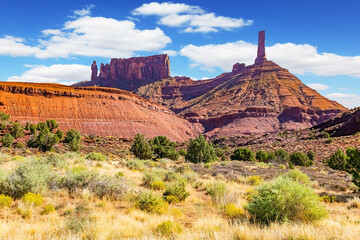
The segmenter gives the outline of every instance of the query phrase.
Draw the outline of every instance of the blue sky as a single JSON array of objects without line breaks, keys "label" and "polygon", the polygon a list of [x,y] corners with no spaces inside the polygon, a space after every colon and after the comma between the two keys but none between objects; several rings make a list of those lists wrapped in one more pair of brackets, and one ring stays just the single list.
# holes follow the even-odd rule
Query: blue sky
[{"label": "blue sky", "polygon": [[287,68],[305,83],[324,95],[349,107],[360,106],[360,3],[354,0],[280,1],[227,0],[217,1],[202,0],[186,1],[111,1],[107,0],[95,1],[70,0],[54,1],[44,0],[24,1],[16,0],[2,2],[0,12],[0,81],[13,81],[48,82],[68,84],[83,80],[88,80],[90,76],[90,66],[93,60],[106,63],[112,58],[142,56],[164,53],[170,54],[172,76],[183,75],[198,79],[211,78],[231,69],[232,65],[237,62],[252,64],[256,55],[257,31],[266,30],[267,58]]}]

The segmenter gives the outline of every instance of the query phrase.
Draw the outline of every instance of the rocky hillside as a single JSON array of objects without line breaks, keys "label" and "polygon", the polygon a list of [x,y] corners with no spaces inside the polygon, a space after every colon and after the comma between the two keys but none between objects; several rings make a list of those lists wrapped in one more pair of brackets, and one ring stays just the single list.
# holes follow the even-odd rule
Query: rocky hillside
[{"label": "rocky hillside", "polygon": [[12,120],[24,123],[28,121],[33,122],[43,121],[47,119],[55,119],[60,125],[63,131],[73,128],[80,130],[84,134],[91,134],[103,136],[114,136],[124,138],[132,138],[135,134],[140,133],[144,134],[148,137],[163,135],[178,141],[183,141],[195,136],[201,130],[196,130],[189,122],[176,116],[173,112],[162,106],[144,99],[132,93],[122,90],[95,87],[77,88],[54,84],[16,83],[0,82],[0,111],[4,112],[10,115]]},{"label": "rocky hillside", "polygon": [[[258,54],[253,65],[246,66],[237,62],[233,67],[232,72],[225,73],[213,79],[196,81],[186,77],[170,77],[169,59],[166,55],[116,60],[112,59],[110,65],[102,65],[100,75],[97,77],[97,66],[93,64],[92,69],[92,81],[78,83],[77,86],[86,86],[93,85],[114,87],[129,90],[149,100],[166,106],[182,117],[194,123],[199,123],[203,126],[206,135],[218,137],[237,135],[257,135],[277,132],[283,130],[290,130],[307,128],[321,123],[333,117],[346,110],[343,106],[322,96],[317,92],[304,84],[286,69],[281,67],[275,63],[267,60],[265,52],[265,31],[260,31],[259,35]],[[124,64],[129,67],[123,69]]]},{"label": "rocky hillside", "polygon": [[200,122],[204,127],[208,136],[224,136],[248,134],[259,134],[310,127],[320,123],[346,110],[343,106],[322,96],[314,90],[304,84],[287,70],[268,60],[249,66],[235,64],[232,72],[223,74],[213,79],[202,81],[195,81],[188,78],[170,78],[140,87],[135,93],[152,101],[161,103],[180,115],[192,122]]}]

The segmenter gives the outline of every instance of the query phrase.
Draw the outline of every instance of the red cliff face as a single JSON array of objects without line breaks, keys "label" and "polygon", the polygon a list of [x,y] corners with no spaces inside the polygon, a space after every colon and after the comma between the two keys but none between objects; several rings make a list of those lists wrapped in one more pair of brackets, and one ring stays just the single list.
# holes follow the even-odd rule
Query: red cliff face
[{"label": "red cliff face", "polygon": [[146,57],[135,57],[127,59],[121,58],[115,58],[111,59],[110,64],[100,64],[100,72],[98,76],[98,69],[95,60],[91,66],[92,72],[91,77],[91,81],[79,84],[77,86],[93,86],[95,85],[105,87],[112,87],[132,91],[143,85],[147,84],[170,77],[170,65],[168,55],[164,54],[162,55],[158,55]]},{"label": "red cliff face", "polygon": [[189,122],[176,116],[166,108],[157,104],[153,103],[127,91],[95,87],[77,88],[54,84],[40,84],[20,83],[0,82],[0,110],[10,115],[12,120],[24,123],[29,121],[34,123],[48,119],[56,119],[60,125],[61,130],[67,130],[73,128],[80,130],[84,134],[92,134],[104,136],[115,136],[123,138],[131,138],[138,133],[144,134],[148,137],[152,137],[160,135],[167,136],[173,140],[182,141],[197,135],[200,130],[195,130]]},{"label": "red cliff face", "polygon": [[[346,110],[343,106],[322,96],[314,90],[305,85],[286,69],[266,59],[265,46],[265,31],[260,31],[257,56],[254,64],[249,66],[239,63],[234,64],[232,72],[223,74],[213,79],[198,81],[194,81],[186,77],[170,77],[168,57],[163,55],[144,58],[134,58],[127,60],[112,60],[110,65],[101,65],[100,76],[95,81],[78,83],[82,86],[91,85],[109,86],[129,90],[145,98],[168,107],[180,116],[194,123],[201,123],[207,136],[220,136],[261,134],[283,130],[290,130],[310,127],[320,123]],[[156,74],[143,74],[144,70],[144,66],[158,66],[158,62],[162,63],[162,67],[152,68],[151,72],[156,69]],[[93,76],[98,69],[93,65]],[[143,65],[146,61],[155,61],[156,63],[150,63]],[[137,64],[131,65],[134,61]]]}]

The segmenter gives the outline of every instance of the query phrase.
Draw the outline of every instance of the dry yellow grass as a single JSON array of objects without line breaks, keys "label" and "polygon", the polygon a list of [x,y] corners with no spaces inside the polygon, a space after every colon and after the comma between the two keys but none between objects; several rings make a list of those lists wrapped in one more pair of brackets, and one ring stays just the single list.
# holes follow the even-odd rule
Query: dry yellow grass
[{"label": "dry yellow grass", "polygon": [[[55,206],[57,211],[49,215],[40,215],[41,208],[37,207],[33,211],[32,217],[24,219],[16,212],[20,200],[15,201],[11,208],[0,208],[0,239],[18,240],[17,239],[134,239],[168,239],[155,232],[156,227],[161,223],[167,220],[175,221],[183,227],[183,232],[173,237],[180,240],[199,239],[231,239],[235,240],[246,239],[262,239],[267,240],[286,239],[357,239],[360,235],[360,208],[348,208],[346,203],[331,203],[326,204],[329,214],[327,218],[321,221],[309,224],[301,223],[274,224],[264,227],[251,223],[245,218],[238,221],[231,221],[224,216],[219,208],[205,192],[203,187],[196,189],[188,183],[187,190],[191,193],[185,202],[171,204],[165,214],[158,215],[145,212],[134,208],[132,202],[127,200],[119,201],[109,201],[105,199],[99,199],[86,189],[78,192],[73,197],[63,190],[49,192],[44,195],[44,204],[51,204]],[[68,216],[64,215],[67,210],[71,210],[84,201],[91,211],[90,215],[93,221],[86,229],[77,233],[72,232],[65,226]],[[143,173],[139,171],[132,171],[115,161],[102,162],[102,167],[93,166],[101,173],[114,176],[118,171],[122,171],[126,177],[134,183],[134,191],[142,191],[147,190],[141,186]],[[238,197],[236,204],[240,207],[246,204],[246,192],[253,187],[243,182],[228,181],[227,185],[231,192],[236,193]],[[205,179],[197,179],[204,182],[204,185],[213,180],[212,176]],[[85,165],[94,166],[86,160]],[[74,160],[68,161],[74,164]]]}]

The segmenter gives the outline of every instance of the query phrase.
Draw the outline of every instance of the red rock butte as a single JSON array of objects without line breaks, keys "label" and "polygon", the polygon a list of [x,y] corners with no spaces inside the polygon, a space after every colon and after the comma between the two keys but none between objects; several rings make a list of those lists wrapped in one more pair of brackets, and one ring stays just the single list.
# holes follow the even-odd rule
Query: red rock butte
[{"label": "red rock butte", "polygon": [[0,111],[4,112],[10,115],[12,121],[23,123],[29,121],[35,123],[49,119],[56,119],[60,125],[60,129],[65,131],[73,128],[77,129],[84,134],[91,134],[105,136],[114,136],[128,139],[133,138],[135,134],[140,133],[150,137],[161,135],[167,136],[173,140],[182,141],[186,140],[197,135],[200,130],[196,130],[192,124],[185,120],[175,116],[173,112],[162,106],[144,99],[132,93],[122,90],[97,87],[91,87],[77,88],[56,84],[17,83],[9,82],[0,82]]},{"label": "red rock butte", "polygon": [[[311,127],[329,119],[346,110],[343,106],[322,96],[314,90],[304,84],[286,69],[267,59],[265,51],[265,31],[260,31],[258,37],[258,46],[257,57],[254,64],[247,66],[243,63],[234,63],[232,72],[224,73],[214,79],[195,81],[186,77],[169,77],[170,71],[164,71],[169,74],[159,74],[169,67],[168,57],[164,57],[159,62],[163,64],[154,69],[162,69],[153,77],[138,78],[116,77],[96,78],[96,85],[123,88],[152,101],[162,104],[172,110],[180,116],[194,123],[200,123],[205,128],[204,133],[209,136],[219,136],[260,134]],[[141,74],[143,70],[137,66],[127,70],[120,70],[131,76],[146,76]],[[149,63],[153,57],[140,58],[137,62],[144,62],[141,66],[154,65]],[[77,84],[80,86],[95,85],[92,81]],[[135,58],[127,60],[121,60],[133,62]],[[118,82],[128,82],[120,86]],[[136,84],[132,83],[136,78]]]}]

